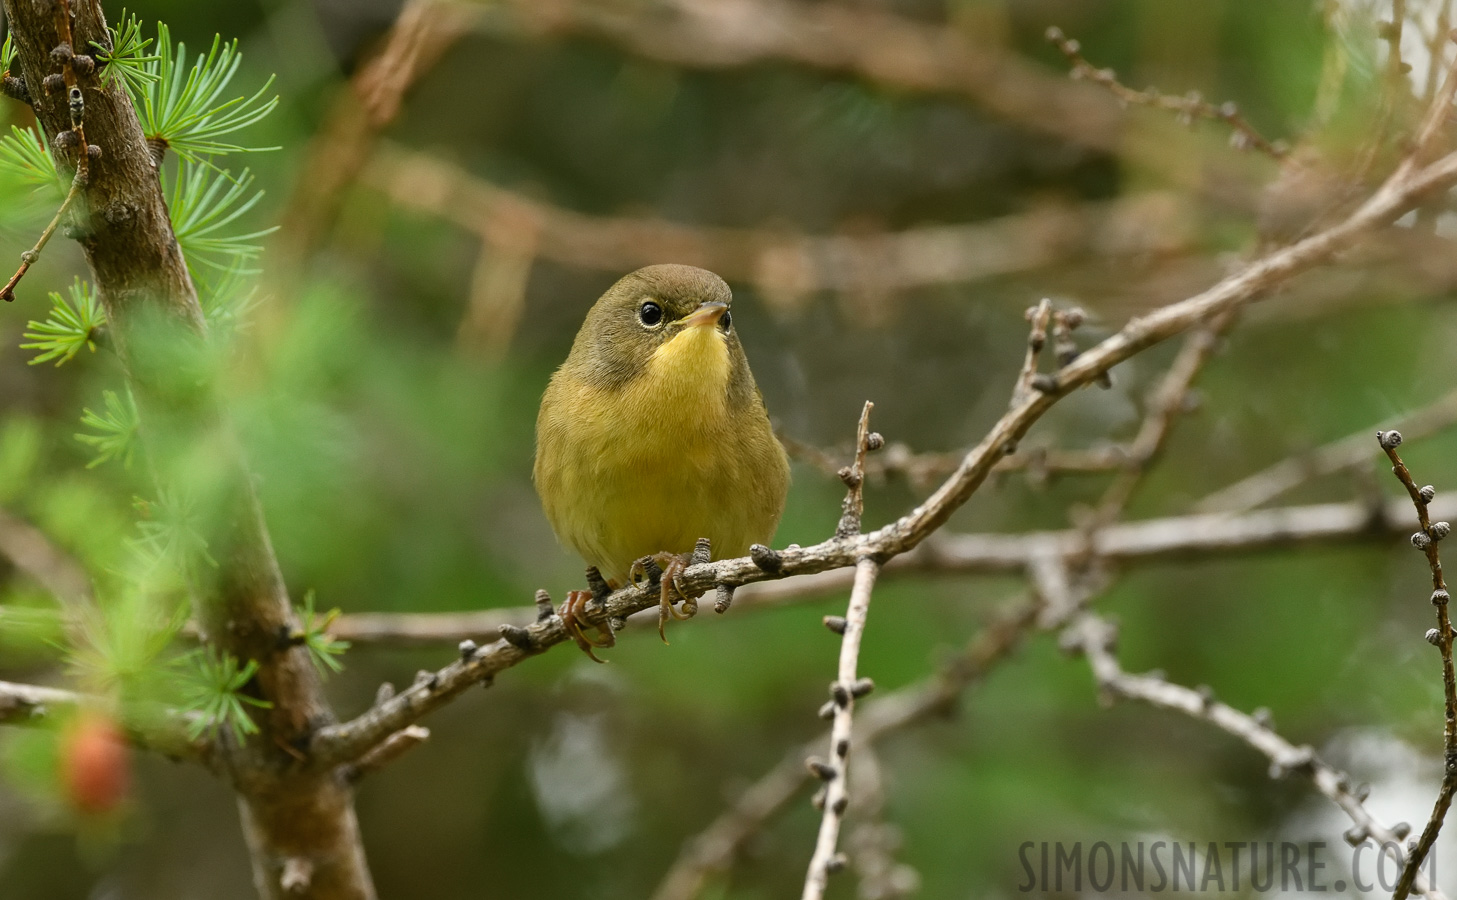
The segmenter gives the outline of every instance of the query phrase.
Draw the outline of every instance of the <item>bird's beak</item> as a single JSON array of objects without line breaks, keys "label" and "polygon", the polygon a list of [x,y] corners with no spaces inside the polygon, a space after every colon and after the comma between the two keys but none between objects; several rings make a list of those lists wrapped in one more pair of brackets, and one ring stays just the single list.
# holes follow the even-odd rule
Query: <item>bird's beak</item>
[{"label": "bird's beak", "polygon": [[682,324],[686,327],[716,325],[722,316],[728,309],[728,305],[722,302],[710,301],[702,304],[691,314],[682,320]]}]

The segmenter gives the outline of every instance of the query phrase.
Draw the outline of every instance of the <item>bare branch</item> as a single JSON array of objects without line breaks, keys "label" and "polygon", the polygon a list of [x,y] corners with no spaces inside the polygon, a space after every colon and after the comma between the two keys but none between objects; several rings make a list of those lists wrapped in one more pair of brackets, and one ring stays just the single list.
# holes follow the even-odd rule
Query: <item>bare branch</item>
[{"label": "bare branch", "polygon": [[1425,86],[1424,102],[1430,103],[1438,88],[1444,58],[1452,28],[1452,0],[1442,0],[1435,18],[1433,32],[1429,35],[1425,35],[1429,57],[1428,68],[1425,78]]},{"label": "bare branch", "polygon": [[377,643],[401,646],[420,646],[443,643],[457,644],[465,639],[485,643],[499,639],[502,625],[524,626],[536,620],[535,610],[528,608],[511,608],[439,613],[350,613],[339,616],[328,627],[328,635],[354,644]]},{"label": "bare branch", "polygon": [[[727,872],[748,841],[784,810],[797,794],[814,779],[804,764],[805,757],[818,751],[831,738],[827,732],[786,756],[784,760],[750,786],[702,832],[685,842],[682,851],[651,897],[655,900],[691,900],[699,895],[711,879]],[[886,736],[939,715],[948,714],[963,693],[1014,652],[1033,625],[1040,603],[1026,596],[1010,604],[934,676],[867,703],[855,720],[852,739],[859,748],[869,747]]]},{"label": "bare branch", "polygon": [[962,225],[923,227],[879,235],[804,236],[785,230],[697,226],[654,218],[592,216],[557,207],[502,188],[428,154],[385,145],[361,175],[361,180],[404,208],[423,211],[483,237],[491,247],[579,267],[614,273],[670,259],[710,269],[731,282],[755,284],[770,304],[792,308],[807,295],[820,291],[889,296],[923,286],[967,282],[1032,270],[1082,254],[1123,258],[1167,255],[1190,246],[1194,229],[1186,208],[1173,194],[1153,193],[1100,204],[1042,206],[1024,213]]},{"label": "bare branch", "polygon": [[[102,699],[56,688],[0,681],[0,724],[15,725],[36,725],[50,722],[56,713],[67,713],[83,707],[101,707],[106,705]],[[215,747],[206,739],[192,740],[187,733],[185,716],[175,711],[163,710],[139,720],[124,723],[127,741],[137,748],[156,752],[170,758],[192,760],[213,768]]]},{"label": "bare branch", "polygon": [[[1138,520],[1104,527],[1096,535],[1090,551],[1105,562],[1130,564],[1169,559],[1194,559],[1371,540],[1408,533],[1410,508],[1404,501],[1375,506],[1368,502],[1353,502],[1281,507],[1241,514],[1206,514]],[[937,533],[915,549],[893,558],[883,567],[882,576],[900,577],[917,574],[1004,574],[1025,571],[1044,553],[1060,558],[1089,550],[1079,529],[1009,533]],[[330,636],[356,643],[411,647],[459,643],[466,640],[485,645],[499,638],[502,626],[527,627],[539,620],[535,607],[515,607],[456,612],[424,613],[348,613],[338,617],[327,627]],[[840,568],[779,580],[751,583],[735,590],[735,611],[775,608],[848,590],[853,582],[853,570]],[[1457,496],[1443,496],[1431,504],[1432,515],[1457,519]],[[656,611],[633,614],[628,621],[656,619]]]},{"label": "bare branch", "polygon": [[[1404,178],[1424,164],[1437,152],[1450,117],[1454,98],[1457,94],[1457,56],[1453,57],[1447,68],[1442,86],[1427,109],[1415,136],[1411,150],[1391,178],[1398,180]],[[1404,0],[1393,0],[1398,7]],[[1457,36],[1449,34],[1449,39]]]},{"label": "bare branch", "polygon": [[1223,335],[1233,323],[1234,313],[1225,313],[1197,329],[1187,337],[1178,355],[1150,398],[1148,410],[1138,432],[1130,444],[1121,470],[1105,491],[1088,521],[1088,528],[1104,527],[1122,515],[1151,463],[1162,450],[1177,416],[1184,411],[1195,379],[1215,352]]},{"label": "bare branch", "polygon": [[430,735],[429,729],[419,725],[411,725],[394,734],[363,757],[356,763],[346,768],[346,776],[350,781],[354,782],[381,769],[429,739]]},{"label": "bare branch", "polygon": [[1399,99],[1407,94],[1407,74],[1411,67],[1403,62],[1401,44],[1406,18],[1406,0],[1391,0],[1391,21],[1380,23],[1379,31],[1388,44],[1386,71],[1388,102],[1395,105]]},{"label": "bare branch", "polygon": [[802,894],[803,900],[816,900],[823,897],[829,876],[845,867],[845,858],[836,848],[844,815],[849,803],[848,781],[854,705],[856,697],[868,694],[874,683],[857,675],[858,658],[872,592],[879,566],[872,558],[862,558],[855,566],[856,575],[846,615],[839,625],[843,635],[836,680],[831,686],[833,713],[828,760],[810,757],[808,764],[811,771],[825,782],[823,795],[816,798],[823,812],[813,854],[809,864]]},{"label": "bare branch", "polygon": [[[79,171],[73,178],[62,203],[44,229],[31,249],[22,253],[20,265],[10,278],[0,289],[0,301],[13,302],[15,298],[14,290],[33,264],[38,260],[40,255],[78,196],[85,180]],[[84,153],[79,157],[85,159]]]},{"label": "bare branch", "polygon": [[641,56],[687,67],[714,69],[743,66],[766,60],[783,60],[828,71],[849,73],[894,88],[965,96],[992,113],[1014,123],[1100,149],[1117,150],[1121,109],[1101,93],[1071,83],[1001,48],[971,41],[963,32],[940,25],[922,23],[872,7],[830,3],[804,4],[778,0],[739,0],[729,3],[694,0],[664,0],[649,5],[583,0],[561,0],[545,7],[534,0],[512,0],[477,9],[480,28],[513,36],[536,33],[583,33],[608,39]]},{"label": "bare branch", "polygon": [[1290,150],[1284,141],[1271,142],[1258,132],[1240,113],[1235,103],[1227,102],[1216,106],[1204,100],[1198,92],[1191,92],[1183,97],[1168,95],[1154,88],[1137,91],[1122,84],[1112,69],[1095,67],[1082,56],[1079,42],[1066,37],[1060,28],[1050,27],[1046,33],[1047,40],[1058,48],[1072,66],[1073,79],[1086,79],[1104,87],[1121,102],[1177,112],[1181,121],[1191,124],[1198,118],[1224,122],[1232,130],[1231,144],[1238,149],[1254,148],[1277,160],[1284,158]]},{"label": "bare branch", "polygon": [[1393,431],[1376,432],[1379,444],[1391,461],[1393,473],[1406,489],[1417,514],[1420,530],[1412,535],[1411,542],[1426,555],[1434,587],[1430,599],[1436,610],[1438,627],[1428,634],[1428,639],[1438,647],[1441,655],[1445,705],[1444,728],[1444,774],[1439,794],[1432,813],[1415,848],[1409,852],[1392,900],[1404,900],[1412,888],[1417,871],[1435,843],[1457,789],[1457,675],[1454,671],[1452,625],[1449,613],[1450,596],[1446,588],[1438,547],[1439,542],[1450,533],[1451,527],[1447,521],[1431,521],[1429,505],[1436,495],[1432,485],[1418,487],[1396,450],[1403,440],[1401,433]]},{"label": "bare branch", "polygon": [[17,570],[30,578],[55,597],[69,610],[73,612],[90,606],[92,601],[91,579],[87,572],[71,557],[53,543],[43,532],[0,508],[0,554],[9,560]]},{"label": "bare branch", "polygon": [[1013,391],[1010,406],[1014,408],[1028,398],[1034,389],[1032,383],[1038,372],[1040,356],[1048,338],[1048,333],[1052,312],[1052,305],[1049,299],[1043,298],[1038,305],[1027,309],[1024,315],[1031,324],[1024,361]]},{"label": "bare branch", "polygon": [[[1106,473],[1120,468],[1127,455],[1125,446],[1111,444],[1084,450],[1035,447],[1023,447],[999,461],[994,468],[995,474],[1025,472],[1028,478],[1040,483],[1060,475],[1081,475]],[[964,451],[916,453],[906,443],[889,443],[884,452],[866,461],[866,476],[873,481],[901,475],[914,487],[923,488],[933,486],[955,470],[964,457]],[[804,443],[781,433],[780,438],[791,458],[806,462],[828,475],[837,475],[839,464],[833,452]]]},{"label": "bare branch", "polygon": [[[1256,508],[1312,479],[1371,464],[1370,436],[1373,429],[1369,427],[1308,452],[1288,458],[1203,498],[1192,507],[1195,512],[1208,513],[1220,512],[1237,513]],[[1402,415],[1380,425],[1378,430],[1398,430],[1408,441],[1428,437],[1457,424],[1457,391],[1453,391],[1429,405]]]},{"label": "bare branch", "polygon": [[[1406,831],[1386,827],[1363,806],[1364,795],[1352,791],[1350,778],[1321,760],[1309,746],[1295,747],[1271,729],[1262,715],[1248,715],[1215,700],[1208,690],[1195,690],[1148,675],[1133,675],[1123,671],[1114,652],[1116,629],[1098,617],[1084,613],[1066,629],[1063,647],[1085,653],[1103,696],[1109,700],[1119,697],[1139,700],[1207,721],[1264,754],[1270,761],[1272,778],[1297,773],[1310,777],[1316,788],[1348,814],[1355,826],[1346,837],[1359,844],[1373,839],[1381,853],[1388,854],[1400,864],[1402,841]],[[1444,900],[1444,894],[1418,874],[1415,882],[1418,891],[1432,900]]]},{"label": "bare branch", "polygon": [[841,469],[836,473],[847,488],[847,494],[842,506],[842,514],[835,531],[836,538],[846,538],[861,533],[861,520],[863,512],[863,489],[865,478],[865,463],[867,453],[881,448],[884,442],[880,434],[869,432],[869,416],[875,404],[867,400],[858,421],[856,439],[856,451],[851,465]]},{"label": "bare branch", "polygon": [[[1408,532],[1405,504],[1373,505],[1355,502],[1276,508],[1238,515],[1210,514],[1141,520],[1105,527],[1094,534],[1089,552],[1108,562],[1129,562],[1159,558],[1191,558],[1218,554],[1260,551],[1297,545],[1364,539],[1369,534]],[[928,542],[924,559],[914,558],[911,564],[952,572],[1012,572],[1024,569],[1041,550],[1063,557],[1078,553],[1083,538],[1080,529],[1018,534],[943,534]],[[1438,504],[1446,516],[1457,512],[1457,499],[1442,498]],[[897,563],[890,563],[888,571],[897,571]]]},{"label": "bare branch", "polygon": [[465,5],[444,0],[408,0],[376,52],[356,72],[347,88],[335,99],[321,128],[310,144],[299,177],[280,219],[279,239],[274,240],[270,268],[280,270],[285,277],[307,258],[325,237],[345,193],[368,161],[380,132],[396,118],[406,93],[468,28],[470,13]]},{"label": "bare branch", "polygon": [[8,724],[24,724],[29,721],[43,719],[53,710],[73,709],[85,704],[85,698],[75,692],[54,688],[9,682],[0,682],[0,722]]}]

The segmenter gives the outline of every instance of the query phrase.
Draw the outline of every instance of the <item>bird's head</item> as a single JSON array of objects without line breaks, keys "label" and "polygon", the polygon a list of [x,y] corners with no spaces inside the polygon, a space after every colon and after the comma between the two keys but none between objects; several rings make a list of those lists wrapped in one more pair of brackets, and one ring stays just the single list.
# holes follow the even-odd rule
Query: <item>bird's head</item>
[{"label": "bird's head", "polygon": [[725,397],[754,392],[753,380],[733,326],[730,287],[718,276],[705,270],[684,265],[655,265],[632,272],[613,285],[592,307],[578,335],[568,361],[575,374],[605,388],[620,388],[646,377],[662,383],[664,392],[676,394],[689,390],[722,391]]}]

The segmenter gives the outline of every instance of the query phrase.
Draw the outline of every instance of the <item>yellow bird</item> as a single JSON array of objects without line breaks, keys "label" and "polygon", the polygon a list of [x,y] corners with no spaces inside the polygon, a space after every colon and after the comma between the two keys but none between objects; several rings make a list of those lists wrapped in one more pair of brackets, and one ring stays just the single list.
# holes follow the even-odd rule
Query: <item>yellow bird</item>
[{"label": "yellow bird", "polygon": [[[687,618],[673,609],[674,594],[686,599],[675,584],[699,538],[709,539],[713,559],[745,555],[752,543],[770,541],[780,520],[789,483],[788,459],[775,435],[732,321],[730,288],[715,273],[684,265],[657,265],[641,269],[620,279],[591,307],[566,360],[549,381],[538,415],[534,480],[546,514],[558,538],[580,554],[615,589],[642,574],[650,558],[662,568],[660,635],[669,616]],[[585,651],[612,643],[610,629],[597,639],[587,638],[577,621],[589,592],[572,592],[562,610],[567,630]]]}]

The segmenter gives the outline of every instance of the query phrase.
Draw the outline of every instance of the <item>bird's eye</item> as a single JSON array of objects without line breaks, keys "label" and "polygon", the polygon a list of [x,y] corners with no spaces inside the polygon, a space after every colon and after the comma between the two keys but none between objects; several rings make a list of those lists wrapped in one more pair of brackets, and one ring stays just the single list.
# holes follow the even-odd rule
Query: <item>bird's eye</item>
[{"label": "bird's eye", "polygon": [[732,325],[731,311],[725,310],[719,320],[720,327],[726,332],[731,329]]},{"label": "bird's eye", "polygon": [[655,327],[661,323],[663,318],[663,313],[661,308],[657,303],[649,301],[642,304],[639,311],[639,318],[643,325],[647,327]]}]

